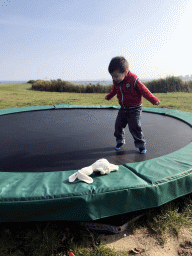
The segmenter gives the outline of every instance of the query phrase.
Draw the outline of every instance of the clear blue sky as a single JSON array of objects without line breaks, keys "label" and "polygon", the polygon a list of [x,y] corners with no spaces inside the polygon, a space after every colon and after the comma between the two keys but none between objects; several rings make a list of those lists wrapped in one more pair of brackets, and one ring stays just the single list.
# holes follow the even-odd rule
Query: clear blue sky
[{"label": "clear blue sky", "polygon": [[112,79],[108,73],[108,65],[112,57],[120,55],[126,57],[130,65],[130,70],[141,78],[161,78],[171,75],[175,76],[192,74],[192,52],[191,48],[192,42],[191,28],[192,20],[192,0],[186,0],[73,0],[0,0],[0,80],[58,79],[69,80],[89,80]]}]

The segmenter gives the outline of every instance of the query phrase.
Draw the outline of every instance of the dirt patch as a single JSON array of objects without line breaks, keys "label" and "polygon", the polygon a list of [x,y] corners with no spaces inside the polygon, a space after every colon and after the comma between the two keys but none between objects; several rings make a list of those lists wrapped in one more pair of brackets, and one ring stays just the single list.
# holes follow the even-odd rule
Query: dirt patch
[{"label": "dirt patch", "polygon": [[127,255],[160,256],[176,256],[180,255],[184,256],[192,255],[192,229],[184,229],[179,233],[178,237],[173,234],[166,234],[166,241],[164,245],[162,245],[160,238],[147,228],[137,229],[133,234],[127,231],[119,234],[109,235],[101,235],[101,242],[110,248],[114,248],[119,251],[124,251],[130,254]]},{"label": "dirt patch", "polygon": [[181,235],[183,238],[180,244],[180,247],[178,251],[178,255],[185,256],[191,256],[192,254],[192,228],[187,230],[187,229],[182,231],[181,234]]}]

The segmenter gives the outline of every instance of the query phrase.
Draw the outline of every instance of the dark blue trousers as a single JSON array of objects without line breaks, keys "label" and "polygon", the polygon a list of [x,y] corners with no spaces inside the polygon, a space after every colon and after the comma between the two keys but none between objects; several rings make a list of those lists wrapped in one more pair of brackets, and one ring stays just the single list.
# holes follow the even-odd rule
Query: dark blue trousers
[{"label": "dark blue trousers", "polygon": [[140,107],[136,107],[138,108],[123,109],[121,108],[118,113],[116,120],[115,127],[115,131],[114,135],[116,138],[117,143],[125,143],[125,132],[124,130],[127,124],[128,124],[129,130],[133,137],[135,146],[136,148],[140,148],[145,147],[146,142],[141,128],[141,118],[142,108]]}]

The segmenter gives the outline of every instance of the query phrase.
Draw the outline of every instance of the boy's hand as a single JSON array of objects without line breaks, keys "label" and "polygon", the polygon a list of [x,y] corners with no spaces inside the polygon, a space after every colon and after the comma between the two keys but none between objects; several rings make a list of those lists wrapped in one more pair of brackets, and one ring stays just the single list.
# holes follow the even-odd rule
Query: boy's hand
[{"label": "boy's hand", "polygon": [[160,103],[160,101],[159,101],[155,103],[155,105],[159,105]]},{"label": "boy's hand", "polygon": [[105,99],[108,100],[106,95]]}]

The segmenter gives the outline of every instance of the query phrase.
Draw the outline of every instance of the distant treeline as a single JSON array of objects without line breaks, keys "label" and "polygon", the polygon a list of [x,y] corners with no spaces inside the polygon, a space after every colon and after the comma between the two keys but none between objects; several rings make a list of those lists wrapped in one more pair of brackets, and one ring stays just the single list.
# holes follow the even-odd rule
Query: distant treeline
[{"label": "distant treeline", "polygon": [[[101,85],[100,83],[94,84],[88,83],[90,84],[84,85],[77,85],[73,83],[59,79],[55,80],[51,80],[49,81],[41,80],[31,80],[27,82],[32,84],[31,90],[45,91],[54,92],[66,92],[87,93],[106,93],[110,92],[113,86],[112,84],[110,85]],[[192,92],[192,81],[187,81],[183,82],[181,78],[175,77],[171,76],[173,77],[168,77],[164,79],[160,79],[154,80],[144,83],[147,88],[153,93],[157,93],[178,92]]]}]

